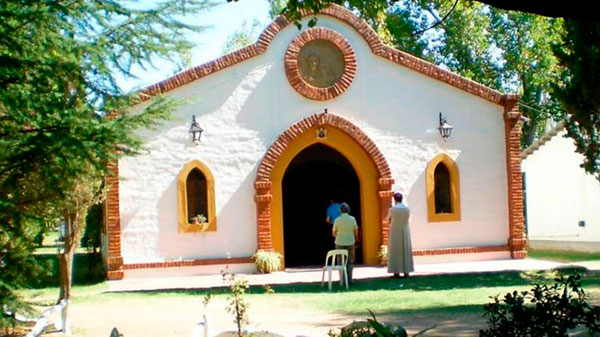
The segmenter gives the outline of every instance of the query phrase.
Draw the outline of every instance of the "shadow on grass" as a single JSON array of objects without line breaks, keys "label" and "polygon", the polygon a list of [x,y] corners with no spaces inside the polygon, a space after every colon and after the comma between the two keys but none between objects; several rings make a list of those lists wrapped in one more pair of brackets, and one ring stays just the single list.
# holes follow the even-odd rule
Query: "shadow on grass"
[{"label": "shadow on grass", "polygon": [[[102,261],[100,254],[80,253],[74,255],[73,268],[73,285],[93,285],[105,281],[105,274]],[[46,269],[47,275],[34,279],[29,280],[28,287],[35,289],[53,287],[59,286],[59,266],[58,259],[56,254],[35,254],[34,256],[38,263]]]},{"label": "shadow on grass", "polygon": [[[559,275],[567,275],[579,273],[583,276],[583,286],[600,285],[600,275],[591,273],[582,268],[562,268],[557,270],[522,272],[511,271],[505,272],[495,272],[414,276],[406,279],[377,278],[362,280],[356,280],[348,292],[360,292],[384,290],[399,290],[398,285],[402,284],[402,290],[421,291],[426,291],[470,289],[486,287],[501,287],[526,286],[535,283],[551,283]],[[270,290],[278,294],[307,293],[305,294],[346,292],[342,287],[334,287],[333,291],[328,290],[326,285],[322,287],[320,282],[300,283],[280,285],[260,285],[248,287],[247,294],[263,294]],[[172,289],[152,290],[126,291],[122,293],[144,293],[150,295],[154,294],[158,295],[175,294],[204,295],[208,293],[218,294],[229,293],[229,288],[225,286],[206,289]]]},{"label": "shadow on grass", "polygon": [[[396,309],[379,310],[375,309],[369,309],[370,310],[377,315],[422,315],[441,316],[457,314],[479,314],[484,315],[483,305],[474,305],[461,305],[447,306],[431,307],[419,309],[404,309],[400,310]],[[347,314],[361,314],[364,313],[369,316],[368,308],[363,309],[350,312],[344,312]]]}]

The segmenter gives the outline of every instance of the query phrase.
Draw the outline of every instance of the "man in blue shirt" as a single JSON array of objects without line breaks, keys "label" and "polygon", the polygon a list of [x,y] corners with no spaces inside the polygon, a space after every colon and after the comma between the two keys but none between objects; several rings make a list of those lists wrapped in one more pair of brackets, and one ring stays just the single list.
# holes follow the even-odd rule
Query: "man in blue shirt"
[{"label": "man in blue shirt", "polygon": [[333,225],[335,220],[341,215],[340,208],[340,204],[336,203],[332,200],[330,200],[330,204],[327,209],[326,212],[326,222],[331,225]]}]

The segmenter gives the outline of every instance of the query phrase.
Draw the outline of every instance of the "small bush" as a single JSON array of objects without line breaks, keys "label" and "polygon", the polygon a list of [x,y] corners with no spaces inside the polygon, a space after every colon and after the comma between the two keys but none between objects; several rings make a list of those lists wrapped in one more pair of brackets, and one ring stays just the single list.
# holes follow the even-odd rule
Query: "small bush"
[{"label": "small bush", "polygon": [[281,261],[282,255],[277,252],[264,250],[258,250],[253,257],[258,270],[263,273],[269,273],[273,271],[279,270],[281,266]]},{"label": "small bush", "polygon": [[535,284],[533,288],[529,291],[507,293],[502,300],[495,296],[493,302],[484,306],[488,326],[488,330],[480,330],[479,337],[522,336],[567,336],[571,330],[586,327],[590,336],[597,336],[600,332],[600,307],[590,305],[586,302],[587,298],[581,286],[581,277],[578,273],[566,277],[555,278],[555,284],[551,285]]},{"label": "small bush", "polygon": [[[372,319],[367,319],[367,321],[356,321],[345,327],[341,328],[339,333],[333,330],[328,331],[328,337],[408,337],[406,330],[400,326],[396,326],[396,327],[379,322],[373,313],[369,309]],[[422,330],[411,337],[423,336],[426,332],[435,328],[434,326]]]},{"label": "small bush", "polygon": [[387,245],[381,245],[380,248],[379,253],[378,251],[379,264],[383,266],[387,266],[388,247]]},{"label": "small bush", "polygon": [[93,253],[99,253],[101,244],[101,238],[102,216],[102,204],[97,204],[90,207],[86,216],[86,223],[85,230],[80,242],[82,247]]}]

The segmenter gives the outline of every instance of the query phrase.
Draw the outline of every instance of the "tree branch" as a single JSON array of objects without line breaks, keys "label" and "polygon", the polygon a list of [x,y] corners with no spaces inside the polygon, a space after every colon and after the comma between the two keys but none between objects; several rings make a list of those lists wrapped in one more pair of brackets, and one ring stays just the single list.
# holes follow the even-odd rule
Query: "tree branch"
[{"label": "tree branch", "polygon": [[425,29],[412,33],[411,37],[412,36],[414,36],[419,35],[429,30],[434,28],[442,23],[452,14],[455,9],[457,5],[459,0],[456,0],[449,12],[440,20],[437,16],[432,14],[438,21],[436,23],[429,27]]}]

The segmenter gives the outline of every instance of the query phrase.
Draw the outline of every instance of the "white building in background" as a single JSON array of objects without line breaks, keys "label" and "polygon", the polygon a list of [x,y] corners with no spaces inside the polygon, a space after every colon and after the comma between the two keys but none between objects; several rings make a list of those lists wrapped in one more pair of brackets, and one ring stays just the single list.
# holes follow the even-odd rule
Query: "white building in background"
[{"label": "white building in background", "polygon": [[525,174],[526,206],[528,237],[530,247],[534,249],[563,251],[600,252],[600,182],[591,175],[586,173],[580,165],[583,161],[583,156],[577,152],[573,139],[567,138],[563,121],[533,144],[522,153],[523,162],[522,167]]},{"label": "white building in background", "polygon": [[[253,268],[251,256],[258,250],[270,250],[282,253],[284,266],[320,265],[332,245],[331,230],[324,220],[329,200],[348,201],[361,229],[357,252],[359,263],[376,264],[381,246],[387,243],[387,213],[394,190],[402,192],[412,212],[411,229],[416,262],[522,258],[526,256],[523,218],[519,140],[520,136],[518,97],[500,93],[403,52],[383,45],[374,31],[362,20],[338,5],[320,12],[317,26],[309,29],[306,18],[301,31],[281,16],[266,28],[256,43],[208,63],[183,72],[144,90],[147,98],[161,93],[184,101],[174,113],[175,119],[155,130],[144,132],[148,153],[123,159],[110,167],[122,178],[108,178],[112,188],[106,202],[105,255],[109,278],[115,279],[168,267],[175,273],[191,272],[194,267],[232,265]],[[192,142],[189,131],[193,118],[204,131],[199,142]],[[442,115],[455,128],[447,140],[441,136]],[[132,113],[148,106],[148,101],[132,108]]]}]

